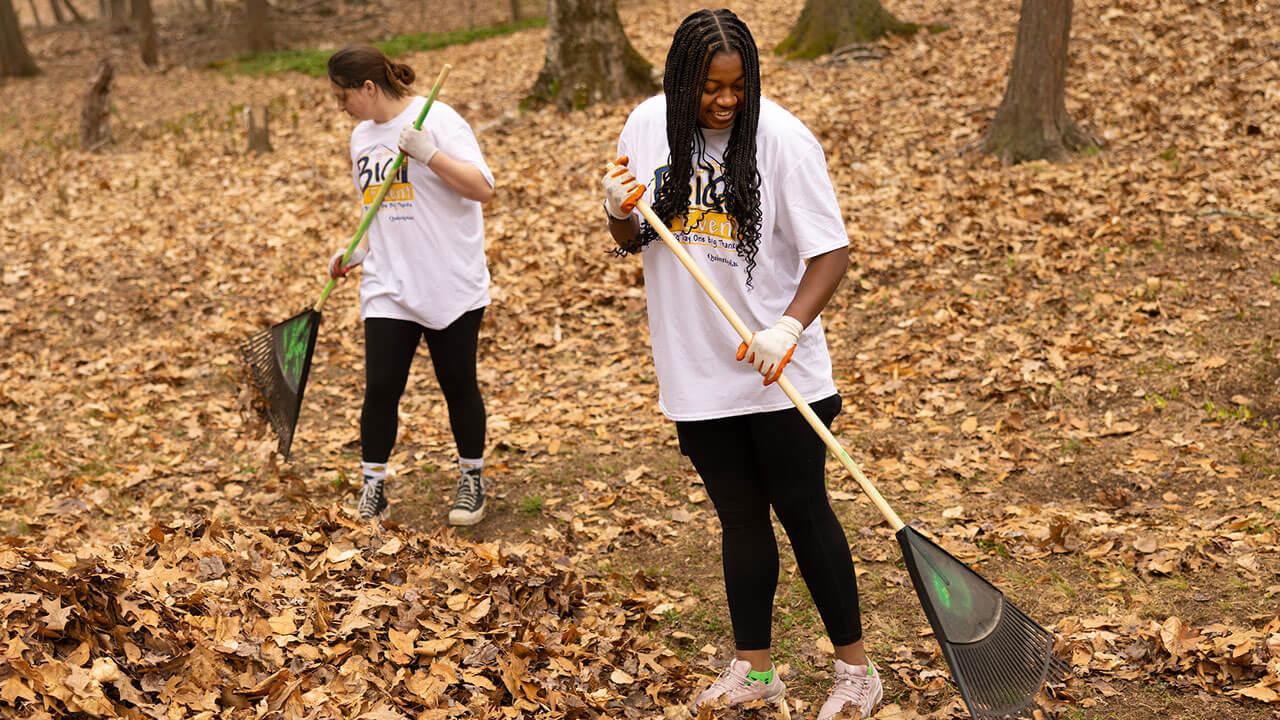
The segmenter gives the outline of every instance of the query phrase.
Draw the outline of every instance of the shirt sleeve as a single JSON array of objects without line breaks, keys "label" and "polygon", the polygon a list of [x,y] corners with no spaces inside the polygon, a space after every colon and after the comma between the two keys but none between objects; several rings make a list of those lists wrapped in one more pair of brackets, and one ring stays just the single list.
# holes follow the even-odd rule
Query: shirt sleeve
[{"label": "shirt sleeve", "polygon": [[440,114],[443,122],[432,128],[432,134],[438,148],[456,160],[470,164],[478,168],[492,188],[495,184],[494,177],[484,158],[477,140],[471,128],[462,117],[450,108],[448,112]]},{"label": "shirt sleeve", "polygon": [[798,154],[798,160],[784,176],[778,187],[776,203],[775,235],[787,238],[795,245],[800,258],[810,258],[850,245],[836,195],[828,174],[823,150],[815,139],[809,139],[808,147]]}]

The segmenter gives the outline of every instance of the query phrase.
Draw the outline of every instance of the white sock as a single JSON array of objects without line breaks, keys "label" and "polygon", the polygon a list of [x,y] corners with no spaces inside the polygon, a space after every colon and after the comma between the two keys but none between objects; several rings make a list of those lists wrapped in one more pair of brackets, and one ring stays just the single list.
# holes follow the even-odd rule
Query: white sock
[{"label": "white sock", "polygon": [[384,481],[387,473],[387,467],[385,463],[379,463],[361,462],[362,473],[365,484],[371,481]]},{"label": "white sock", "polygon": [[460,472],[464,474],[472,471],[481,472],[483,465],[483,458],[471,459],[459,457],[458,462]]}]

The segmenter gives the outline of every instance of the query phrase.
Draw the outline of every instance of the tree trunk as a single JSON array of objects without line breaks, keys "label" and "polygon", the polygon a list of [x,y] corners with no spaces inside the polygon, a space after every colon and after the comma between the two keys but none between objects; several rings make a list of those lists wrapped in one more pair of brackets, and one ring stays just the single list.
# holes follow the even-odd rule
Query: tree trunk
[{"label": "tree trunk", "polygon": [[28,0],[29,6],[31,10],[34,20],[36,27],[38,28],[42,27],[42,23],[34,0]]},{"label": "tree trunk", "polygon": [[126,0],[110,0],[109,9],[110,24],[109,24],[110,32],[114,34],[122,34],[128,31],[128,23],[129,15]]},{"label": "tree trunk", "polygon": [[61,1],[66,9],[71,13],[75,22],[80,23],[85,23],[85,18],[71,2],[71,0],[51,0],[51,4],[55,5]]},{"label": "tree trunk", "polygon": [[1009,83],[984,142],[984,152],[998,156],[1005,164],[1029,160],[1058,158],[1068,150],[1074,151],[1097,143],[1096,139],[1077,125],[1067,114],[1065,106],[1065,76],[1073,0],[1023,0]]},{"label": "tree trunk", "polygon": [[0,0],[0,77],[11,76],[31,76],[39,73],[39,69],[36,65],[25,44],[17,16],[10,0]]},{"label": "tree trunk", "polygon": [[49,0],[49,5],[55,20],[56,25],[64,23],[66,19],[59,4],[59,0]]},{"label": "tree trunk", "polygon": [[652,67],[633,47],[624,33],[615,0],[549,0],[547,46],[544,66],[522,105],[553,103],[562,110],[580,109],[595,103],[654,93],[660,88],[653,76]]},{"label": "tree trunk", "polygon": [[151,0],[134,0],[134,6],[140,26],[140,54],[142,62],[148,67],[155,68],[158,64],[157,37],[153,9]]},{"label": "tree trunk", "polygon": [[512,22],[518,22],[522,19],[522,15],[520,3],[520,0],[510,0]]},{"label": "tree trunk", "polygon": [[880,0],[807,0],[800,16],[790,33],[775,49],[775,53],[794,59],[805,59],[817,57],[849,45],[869,42],[890,33],[910,35],[921,29],[921,25],[899,20],[882,7]]},{"label": "tree trunk", "polygon": [[113,68],[109,61],[104,59],[100,64],[86,96],[82,115],[81,130],[82,149],[92,152],[97,150],[110,141],[108,122],[110,102],[109,97],[111,83],[113,76]]},{"label": "tree trunk", "polygon": [[264,105],[256,108],[247,105],[244,110],[244,116],[246,124],[248,137],[248,150],[255,153],[272,152],[273,148],[270,142],[269,123],[269,114],[268,107]]},{"label": "tree trunk", "polygon": [[249,50],[253,52],[265,52],[274,48],[273,33],[268,14],[269,10],[266,0],[246,0],[246,13],[245,18]]}]

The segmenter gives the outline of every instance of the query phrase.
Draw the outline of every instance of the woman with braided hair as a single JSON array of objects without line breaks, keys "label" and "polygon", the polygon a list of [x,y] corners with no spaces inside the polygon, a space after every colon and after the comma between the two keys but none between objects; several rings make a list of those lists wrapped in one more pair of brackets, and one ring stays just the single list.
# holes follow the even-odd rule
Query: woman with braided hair
[{"label": "woman with braided hair", "polygon": [[333,277],[345,276],[353,266],[362,265],[361,308],[365,336],[366,384],[360,423],[363,487],[357,510],[366,521],[385,515],[387,463],[398,431],[398,407],[419,342],[425,340],[445,399],[459,458],[457,496],[449,514],[450,525],[478,524],[486,510],[482,474],[486,416],[476,372],[478,333],[485,308],[490,302],[481,204],[493,197],[494,180],[470,126],[454,109],[436,99],[420,130],[412,128],[426,101],[409,89],[416,75],[410,66],[393,62],[379,49],[354,44],[335,53],[328,60],[329,87],[341,110],[359,121],[351,133],[352,176],[365,209],[371,204],[399,150],[407,156],[359,247],[343,266],[344,246],[329,261],[328,270]]},{"label": "woman with braided hair", "polygon": [[[834,686],[818,717],[827,720],[844,711],[868,718],[883,695],[880,677],[864,652],[854,565],[844,532],[827,499],[825,487],[825,446],[774,382],[787,366],[789,379],[828,426],[841,409],[819,314],[833,294],[848,265],[848,239],[820,144],[799,119],[761,95],[756,43],[746,25],[729,10],[699,11],[686,18],[676,31],[666,59],[663,94],[646,100],[631,113],[619,137],[617,164],[603,178],[606,218],[619,255],[642,255],[651,338],[662,412],[675,421],[680,446],[701,476],[721,522],[723,568],[736,649],[735,656],[712,685],[693,700],[692,711],[712,701],[734,705],[759,699],[781,700],[784,688],[770,660],[772,606],[779,569],[778,550],[769,511],[772,507],[789,538],[801,572],[836,652]],[[762,328],[744,343],[682,265],[632,209],[643,196],[747,325]]]}]

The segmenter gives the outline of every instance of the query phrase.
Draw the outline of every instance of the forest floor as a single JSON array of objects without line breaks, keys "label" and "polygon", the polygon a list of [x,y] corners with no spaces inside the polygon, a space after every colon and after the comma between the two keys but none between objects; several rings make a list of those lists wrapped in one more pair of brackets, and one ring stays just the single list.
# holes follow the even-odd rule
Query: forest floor
[{"label": "forest floor", "polygon": [[[445,527],[455,460],[445,407],[424,353],[403,398],[387,530],[354,522],[363,364],[356,282],[341,283],[327,305],[291,459],[283,463],[252,408],[235,349],[242,340],[314,303],[325,283],[324,264],[359,222],[346,159],[351,120],[337,111],[324,80],[293,74],[246,76],[179,63],[183,33],[171,31],[162,71],[143,70],[124,37],[95,45],[92,28],[32,33],[28,41],[45,75],[0,83],[0,709],[27,718],[83,713],[127,717],[195,716],[500,717],[680,717],[682,702],[722,666],[732,645],[720,571],[716,513],[657,406],[638,261],[609,257],[596,184],[633,102],[593,107],[575,114],[515,110],[544,60],[545,29],[402,56],[428,81],[446,61],[455,66],[441,97],[472,123],[498,184],[485,221],[494,296],[481,333],[480,370],[489,418],[488,474],[495,494],[484,523],[461,531]],[[900,1],[891,8],[901,18],[948,24],[946,32],[883,40],[864,56],[792,62],[762,55],[763,91],[799,116],[823,143],[852,241],[852,267],[823,317],[844,408],[832,429],[899,513],[1003,590],[1016,605],[1054,632],[1073,673],[1048,701],[1064,718],[1273,718],[1280,707],[1280,335],[1280,29],[1244,7],[1205,3],[1078,3],[1067,80],[1067,111],[1105,142],[1065,162],[1007,166],[973,151],[1003,93],[1016,30],[1017,3]],[[829,463],[828,489],[857,561],[867,648],[887,678],[883,718],[966,716],[887,528],[837,461]],[[830,649],[785,541],[773,636],[794,712],[812,718],[826,693]],[[109,147],[94,155],[77,150],[79,107],[97,58],[117,58]],[[698,4],[675,0],[621,10],[628,36],[659,67],[675,25]],[[765,0],[740,9],[763,49],[781,41],[801,10],[800,0]],[[378,19],[376,28],[334,23],[306,37],[316,48],[419,30]],[[251,103],[271,108],[273,153],[248,154],[240,111]]]}]

